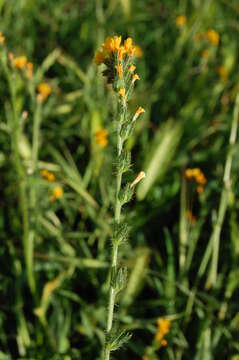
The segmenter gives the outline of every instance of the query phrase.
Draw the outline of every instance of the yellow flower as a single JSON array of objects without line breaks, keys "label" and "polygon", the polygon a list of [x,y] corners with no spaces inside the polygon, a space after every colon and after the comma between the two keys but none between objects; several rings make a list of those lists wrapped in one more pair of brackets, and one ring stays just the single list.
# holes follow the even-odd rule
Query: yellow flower
[{"label": "yellow flower", "polygon": [[2,33],[1,31],[0,33],[0,45],[3,45],[5,42],[5,38],[3,34]]},{"label": "yellow flower", "polygon": [[126,93],[125,88],[121,88],[119,91],[119,93],[123,100],[125,100],[125,95]]},{"label": "yellow flower", "polygon": [[53,182],[55,179],[55,175],[49,171],[45,169],[44,168],[41,172],[41,176],[50,182]]},{"label": "yellow flower", "polygon": [[27,71],[26,72],[26,76],[28,79],[32,77],[33,71],[34,66],[32,62],[27,62],[26,67]]},{"label": "yellow flower", "polygon": [[61,199],[63,195],[63,191],[62,187],[58,186],[59,187],[55,187],[53,190],[52,194],[50,198],[51,203],[52,202],[56,199]]},{"label": "yellow flower", "polygon": [[115,67],[119,76],[120,79],[122,79],[123,72],[122,65],[120,64],[118,65],[115,66]]},{"label": "yellow flower", "polygon": [[132,38],[128,37],[130,38],[127,38],[124,42],[124,47],[126,51],[126,52],[130,52],[130,50],[131,50],[133,46],[133,42]]},{"label": "yellow flower", "polygon": [[40,83],[37,88],[38,93],[37,98],[38,101],[45,101],[49,95],[50,95],[52,90],[51,89],[50,85],[48,83],[44,82],[42,83]]},{"label": "yellow flower", "polygon": [[117,52],[119,49],[121,42],[121,36],[113,36],[115,37],[111,38],[110,45],[112,53],[113,52]]},{"label": "yellow flower", "polygon": [[132,79],[132,84],[134,84],[136,80],[140,80],[139,76],[137,75],[139,74],[133,74]]},{"label": "yellow flower", "polygon": [[96,134],[96,142],[99,146],[103,148],[107,146],[108,142],[108,132],[104,129],[102,128],[98,130]]},{"label": "yellow flower", "polygon": [[202,52],[201,56],[206,59],[209,58],[210,53],[209,53],[208,49],[204,49]]},{"label": "yellow flower", "polygon": [[215,45],[219,45],[218,44],[220,40],[220,36],[215,30],[211,29],[209,29],[207,33],[207,37],[208,39],[211,43],[211,44]]},{"label": "yellow flower", "polygon": [[96,51],[95,57],[94,58],[94,62],[96,65],[100,65],[100,64],[104,63],[104,62],[106,58],[105,53],[102,51]]},{"label": "yellow flower", "polygon": [[135,71],[136,67],[136,66],[132,64],[131,66],[130,64],[129,71],[129,72],[133,73]]},{"label": "yellow flower", "polygon": [[136,121],[136,120],[140,114],[145,112],[145,111],[140,105],[138,109],[137,109],[135,114],[133,118],[133,122]]},{"label": "yellow flower", "polygon": [[22,69],[26,66],[27,62],[27,60],[26,56],[20,56],[13,59],[13,67],[17,69]]},{"label": "yellow flower", "polygon": [[185,15],[179,15],[176,19],[176,25],[178,26],[182,26],[186,24],[187,23],[187,19]]},{"label": "yellow flower", "polygon": [[120,46],[118,50],[118,57],[119,61],[122,61],[123,58],[126,53],[126,51],[124,47],[122,46]]},{"label": "yellow flower", "polygon": [[145,354],[142,358],[142,360],[149,360],[147,356]]},{"label": "yellow flower", "polygon": [[161,341],[164,337],[165,335],[169,333],[171,326],[171,321],[169,319],[163,318],[159,318],[157,321],[158,330],[157,331],[155,338],[157,341]]},{"label": "yellow flower", "polygon": [[226,81],[228,77],[228,73],[227,69],[223,66],[219,66],[217,69],[217,71],[220,76],[221,80]]}]

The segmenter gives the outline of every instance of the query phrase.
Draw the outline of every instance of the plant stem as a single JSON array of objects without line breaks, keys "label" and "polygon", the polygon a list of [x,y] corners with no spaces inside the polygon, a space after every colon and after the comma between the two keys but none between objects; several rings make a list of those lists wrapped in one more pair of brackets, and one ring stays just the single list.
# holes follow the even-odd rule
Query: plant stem
[{"label": "plant stem", "polygon": [[228,204],[228,197],[231,185],[231,169],[233,154],[233,146],[235,145],[237,133],[238,124],[239,106],[239,95],[238,93],[236,100],[233,117],[230,136],[229,143],[229,149],[227,154],[224,172],[223,183],[224,181],[224,187],[221,194],[218,213],[217,219],[214,225],[213,231],[210,240],[210,246],[212,253],[212,258],[211,267],[209,275],[206,286],[209,287],[216,285],[218,265],[219,256],[220,238],[222,227],[224,220]]},{"label": "plant stem", "polygon": [[[112,329],[115,302],[116,290],[112,283],[112,275],[116,273],[117,269],[118,255],[118,250],[119,244],[117,240],[118,239],[114,239],[112,252],[111,269],[111,281],[109,293],[108,311],[107,316],[106,338],[108,337]],[[116,179],[116,193],[115,204],[114,215],[115,223],[118,224],[120,223],[121,209],[121,203],[119,199],[119,195],[121,187],[122,177],[122,172],[118,171]],[[120,134],[121,128],[121,120],[118,124],[117,133],[117,157],[119,161],[122,150],[122,146],[123,144],[122,139]],[[105,343],[104,360],[109,360],[111,351],[106,341]]]}]

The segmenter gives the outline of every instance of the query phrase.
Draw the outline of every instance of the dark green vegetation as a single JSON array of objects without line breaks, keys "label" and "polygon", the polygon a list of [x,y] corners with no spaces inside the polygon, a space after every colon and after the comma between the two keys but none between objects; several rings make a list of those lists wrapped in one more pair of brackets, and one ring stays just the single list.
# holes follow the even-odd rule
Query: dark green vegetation
[{"label": "dark green vegetation", "polygon": [[[116,316],[119,327],[133,333],[129,342],[115,354],[115,359],[141,359],[145,353],[150,353],[149,359],[191,359],[202,360],[239,358],[239,270],[238,266],[239,246],[238,214],[239,208],[239,155],[237,142],[228,146],[236,98],[239,88],[239,5],[237,0],[108,0],[103,5],[103,0],[0,0],[0,29],[6,37],[6,48],[16,56],[24,54],[35,64],[31,87],[19,72],[9,67],[4,70],[3,51],[1,46],[0,87],[0,345],[0,359],[69,359],[100,360],[104,335],[108,286],[107,277],[111,247],[114,195],[115,104],[115,98],[102,79],[101,70],[93,64],[94,53],[107,35],[121,34],[124,38],[131,35],[145,53],[137,62],[137,72],[140,77],[130,106],[132,113],[140,104],[146,111],[144,117],[138,120],[136,130],[127,145],[132,151],[134,166],[128,176],[130,182],[141,169],[149,176],[137,187],[137,194],[124,213],[131,229],[131,237],[122,249],[122,263],[128,266],[128,281],[120,301]],[[168,346],[159,350],[154,342],[157,320],[160,316],[171,319],[171,330],[166,337]],[[199,167],[208,179],[204,192],[198,195],[195,183],[184,178],[184,169]],[[34,98],[35,86],[45,80],[51,85],[52,93],[39,109]],[[96,132],[103,127],[109,132],[109,146],[102,148],[96,143]],[[43,168],[55,174],[55,182],[48,182],[39,174]],[[63,188],[63,195],[59,200],[49,201],[55,186]],[[206,35],[210,28],[220,35],[219,43],[212,43]],[[187,15],[187,24],[176,26],[177,15]],[[225,163],[233,157],[231,172],[224,177]],[[196,216],[196,221],[190,221],[189,210]],[[35,130],[41,121],[40,132]],[[30,249],[34,241],[34,254]],[[235,110],[234,123],[238,119]]]}]

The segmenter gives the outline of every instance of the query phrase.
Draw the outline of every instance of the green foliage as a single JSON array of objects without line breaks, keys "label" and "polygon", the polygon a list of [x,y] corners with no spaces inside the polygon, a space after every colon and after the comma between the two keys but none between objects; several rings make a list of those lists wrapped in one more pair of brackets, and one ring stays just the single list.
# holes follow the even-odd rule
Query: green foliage
[{"label": "green foliage", "polygon": [[[239,88],[238,55],[238,0],[194,0],[190,1],[134,0],[51,1],[41,0],[0,0],[1,30],[6,39],[5,45],[0,47],[0,258],[1,262],[0,283],[0,359],[51,360],[102,359],[105,334],[111,248],[120,244],[121,259],[111,278],[117,293],[115,323],[108,345],[113,351],[122,346],[121,350],[112,354],[115,359],[140,359],[148,353],[148,359],[239,359],[238,267],[239,243],[238,227],[239,197],[238,176],[239,168],[238,133],[233,142],[229,142],[233,120],[237,116],[236,99]],[[103,80],[102,71],[93,62],[94,54],[106,37],[115,34],[133,38],[143,51],[143,56],[137,60],[137,72],[140,76],[129,104],[129,113],[134,114],[140,104],[146,112],[132,124],[131,117],[125,117],[121,133],[125,148],[116,162],[117,101],[111,86]],[[8,57],[10,51],[16,56],[25,55],[34,65],[33,76],[28,80],[22,70],[14,69]],[[123,206],[122,223],[116,225],[113,213],[115,201],[115,178],[118,173],[124,174],[120,202]],[[197,192],[197,184],[184,176],[186,168],[200,168],[208,178],[202,194]],[[167,347],[155,339],[159,317],[171,320],[171,329],[165,336]],[[52,89],[49,96],[42,104],[37,101],[37,86],[46,81]],[[130,185],[139,171],[145,171],[147,177],[135,187],[135,193]],[[106,130],[106,147],[97,142],[97,134],[102,128]],[[208,29],[216,30],[220,40],[209,41]],[[186,15],[187,23],[175,24],[178,15]],[[41,175],[44,169],[54,175],[51,182]]]}]

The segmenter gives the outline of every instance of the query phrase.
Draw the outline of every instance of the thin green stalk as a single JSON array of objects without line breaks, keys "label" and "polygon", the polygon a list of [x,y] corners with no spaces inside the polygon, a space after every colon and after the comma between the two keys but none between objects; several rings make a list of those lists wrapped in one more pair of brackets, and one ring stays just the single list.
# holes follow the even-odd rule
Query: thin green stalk
[{"label": "thin green stalk", "polygon": [[233,147],[236,141],[239,115],[239,95],[238,93],[236,100],[233,117],[230,136],[229,143],[229,148],[226,159],[223,181],[224,183],[224,187],[221,194],[218,213],[217,219],[214,225],[213,231],[210,240],[210,245],[212,253],[212,259],[210,271],[209,276],[207,282],[207,287],[215,286],[217,278],[219,256],[220,238],[223,223],[228,205],[228,197],[230,189],[231,183],[231,169],[233,154]]},{"label": "thin green stalk", "polygon": [[25,171],[21,159],[19,151],[20,131],[20,120],[17,113],[16,100],[16,90],[15,85],[6,64],[5,64],[3,59],[2,64],[3,68],[8,84],[9,88],[12,107],[13,120],[12,125],[12,148],[14,156],[14,161],[17,175],[17,179],[19,190],[19,204],[21,212],[23,227],[23,234],[22,238],[23,242],[24,256],[25,259],[27,276],[29,287],[32,293],[35,293],[35,281],[33,271],[33,262],[32,245],[32,241],[29,230],[29,218],[28,203],[26,181],[27,181]]},{"label": "thin green stalk", "polygon": [[179,251],[179,261],[180,271],[183,272],[184,270],[185,263],[186,257],[186,248],[188,240],[187,222],[186,215],[186,183],[184,175],[182,177],[181,188],[180,205],[180,227],[179,236],[180,240]]}]

